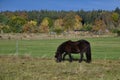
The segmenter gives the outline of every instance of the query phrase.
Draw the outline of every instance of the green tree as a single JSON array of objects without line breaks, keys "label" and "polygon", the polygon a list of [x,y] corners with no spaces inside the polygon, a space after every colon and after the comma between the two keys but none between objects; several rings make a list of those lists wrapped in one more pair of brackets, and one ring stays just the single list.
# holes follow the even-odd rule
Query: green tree
[{"label": "green tree", "polygon": [[113,14],[112,12],[112,18],[114,22],[118,22],[119,18],[119,14],[114,12]]},{"label": "green tree", "polygon": [[18,16],[14,16],[10,18],[9,22],[8,22],[12,32],[22,32],[22,27],[26,22],[27,21],[23,18]]},{"label": "green tree", "polygon": [[82,29],[83,30],[87,31],[91,31],[92,29],[92,24],[86,24],[88,23],[84,24],[84,25]]},{"label": "green tree", "polygon": [[75,13],[74,12],[70,12],[67,14],[66,15],[63,20],[65,29],[66,31],[70,31],[74,29],[74,27],[73,27],[75,24]]},{"label": "green tree", "polygon": [[120,14],[120,8],[118,7],[113,11],[115,12],[119,14]]},{"label": "green tree", "polygon": [[119,25],[119,14],[115,12],[113,12],[112,15],[112,20],[115,27],[114,28],[118,27]]},{"label": "green tree", "polygon": [[48,18],[47,19],[49,23],[48,25],[50,29],[51,28],[53,27],[53,23],[52,19]]},{"label": "green tree", "polygon": [[9,19],[4,15],[0,14],[0,23],[7,24],[7,23]]}]

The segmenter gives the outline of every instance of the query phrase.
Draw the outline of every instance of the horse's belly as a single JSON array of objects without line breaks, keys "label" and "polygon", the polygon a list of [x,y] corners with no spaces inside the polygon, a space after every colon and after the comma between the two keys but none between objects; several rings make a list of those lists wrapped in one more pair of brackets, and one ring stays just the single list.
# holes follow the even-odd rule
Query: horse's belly
[{"label": "horse's belly", "polygon": [[75,54],[80,53],[79,49],[78,51],[73,51],[70,53],[77,53]]},{"label": "horse's belly", "polygon": [[79,52],[70,52],[73,54],[77,54],[81,52]]}]

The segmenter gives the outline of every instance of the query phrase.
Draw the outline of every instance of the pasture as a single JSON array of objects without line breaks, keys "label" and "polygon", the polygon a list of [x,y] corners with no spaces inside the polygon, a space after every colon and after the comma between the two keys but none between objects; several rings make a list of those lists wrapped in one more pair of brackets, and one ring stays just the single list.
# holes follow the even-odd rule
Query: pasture
[{"label": "pasture", "polygon": [[[100,37],[102,38],[85,38],[91,43],[92,53],[92,63],[89,64],[84,62],[84,60],[82,63],[78,63],[78,61],[74,61],[71,63],[66,60],[66,61],[60,63],[56,63],[54,57],[55,52],[57,47],[63,42],[67,40],[68,39],[53,39],[33,40],[0,40],[0,80],[120,80],[120,37],[108,37],[104,38]],[[72,56],[75,58],[79,58],[79,56],[80,55],[76,54]],[[77,39],[70,39],[74,41],[79,40]]]}]

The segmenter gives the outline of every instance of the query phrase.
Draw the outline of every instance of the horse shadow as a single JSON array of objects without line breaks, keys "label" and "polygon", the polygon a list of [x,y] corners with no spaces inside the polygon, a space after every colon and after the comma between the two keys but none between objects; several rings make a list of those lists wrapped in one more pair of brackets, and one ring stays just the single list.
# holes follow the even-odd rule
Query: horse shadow
[{"label": "horse shadow", "polygon": [[[73,58],[72,61],[73,62],[76,62],[80,60],[78,58]],[[63,60],[63,62],[66,61],[71,62],[69,59],[70,58],[67,58]],[[87,62],[87,60],[85,59],[83,59],[82,62]]]}]

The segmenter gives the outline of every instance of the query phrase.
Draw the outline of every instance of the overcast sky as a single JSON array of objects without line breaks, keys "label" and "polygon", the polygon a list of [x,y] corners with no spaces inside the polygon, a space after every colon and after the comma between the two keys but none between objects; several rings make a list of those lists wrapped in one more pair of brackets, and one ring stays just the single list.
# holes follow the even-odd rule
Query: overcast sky
[{"label": "overcast sky", "polygon": [[68,10],[66,11],[73,10],[82,10],[80,9],[87,10],[96,10],[100,9],[105,10],[113,10],[117,7],[119,7],[120,9],[120,0],[0,0],[0,11],[4,11],[7,10],[11,11],[20,10],[42,10],[40,9],[45,10]]}]

